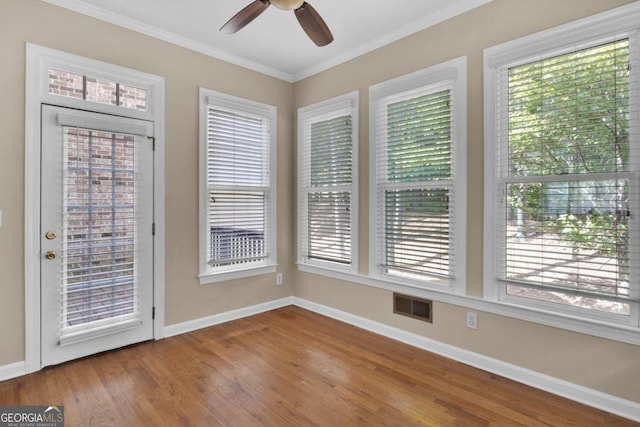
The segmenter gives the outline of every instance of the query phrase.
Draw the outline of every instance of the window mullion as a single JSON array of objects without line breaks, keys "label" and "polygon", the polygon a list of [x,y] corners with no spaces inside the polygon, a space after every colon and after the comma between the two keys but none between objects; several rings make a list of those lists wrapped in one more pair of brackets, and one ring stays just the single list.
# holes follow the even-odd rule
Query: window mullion
[{"label": "window mullion", "polygon": [[425,189],[438,189],[442,188],[453,189],[454,185],[454,180],[437,180],[435,181],[405,182],[383,182],[378,184],[381,191],[390,190],[402,190]]},{"label": "window mullion", "polygon": [[596,173],[574,174],[550,175],[522,176],[513,176],[497,179],[498,184],[501,185],[513,183],[520,183],[524,184],[529,183],[569,182],[599,181],[616,180],[631,180],[638,176],[638,173],[628,172],[613,172],[609,173]]}]

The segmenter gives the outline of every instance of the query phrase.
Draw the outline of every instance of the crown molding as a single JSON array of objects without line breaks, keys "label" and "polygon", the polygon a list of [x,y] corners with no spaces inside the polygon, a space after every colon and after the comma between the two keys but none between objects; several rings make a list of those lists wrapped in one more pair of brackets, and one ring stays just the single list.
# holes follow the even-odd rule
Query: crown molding
[{"label": "crown molding", "polygon": [[47,3],[63,8],[109,23],[170,43],[190,50],[276,78],[289,82],[293,82],[293,78],[292,74],[232,54],[226,51],[214,48],[203,43],[176,34],[106,10],[86,3],[78,0],[41,0]]},{"label": "crown molding", "polygon": [[227,51],[215,48],[208,45],[174,33],[86,3],[80,0],[41,0],[47,3],[63,8],[146,35],[184,48],[288,82],[293,83],[341,64],[362,55],[432,26],[494,0],[464,0],[456,2],[425,17],[414,21],[402,27],[391,33],[374,40],[344,54],[312,66],[292,74],[233,54]]},{"label": "crown molding", "polygon": [[415,20],[391,33],[371,41],[347,53],[326,61],[320,63],[293,74],[293,81],[296,82],[329,69],[399,40],[408,36],[436,25],[449,19],[488,3],[494,0],[465,0],[450,5],[420,19]]}]

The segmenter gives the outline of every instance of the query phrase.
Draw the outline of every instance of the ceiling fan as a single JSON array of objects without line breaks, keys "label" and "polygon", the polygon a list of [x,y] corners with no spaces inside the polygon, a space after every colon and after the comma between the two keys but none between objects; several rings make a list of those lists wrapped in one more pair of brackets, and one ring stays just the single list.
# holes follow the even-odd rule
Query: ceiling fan
[{"label": "ceiling fan", "polygon": [[272,4],[278,8],[284,10],[293,10],[302,28],[314,43],[318,46],[325,46],[333,41],[333,37],[327,25],[318,13],[310,4],[303,0],[255,0],[230,19],[230,20],[221,27],[220,31],[231,34],[237,32],[256,18]]}]

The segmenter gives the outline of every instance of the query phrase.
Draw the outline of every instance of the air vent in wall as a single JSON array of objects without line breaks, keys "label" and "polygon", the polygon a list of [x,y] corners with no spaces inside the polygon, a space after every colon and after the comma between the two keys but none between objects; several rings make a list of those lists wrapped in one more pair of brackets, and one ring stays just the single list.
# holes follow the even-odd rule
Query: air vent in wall
[{"label": "air vent in wall", "polygon": [[394,299],[394,313],[414,318],[432,323],[432,301],[394,293],[393,297]]}]

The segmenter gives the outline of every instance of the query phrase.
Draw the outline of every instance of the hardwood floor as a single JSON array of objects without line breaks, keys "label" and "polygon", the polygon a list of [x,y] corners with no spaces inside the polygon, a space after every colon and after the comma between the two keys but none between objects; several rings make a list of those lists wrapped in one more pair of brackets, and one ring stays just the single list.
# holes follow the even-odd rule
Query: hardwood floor
[{"label": "hardwood floor", "polygon": [[51,367],[30,375],[0,383],[0,405],[64,405],[66,426],[234,426],[257,425],[287,426],[418,425],[448,426],[503,425],[507,426],[636,425],[629,421],[458,363],[296,307],[281,309],[156,342],[149,342]]}]

